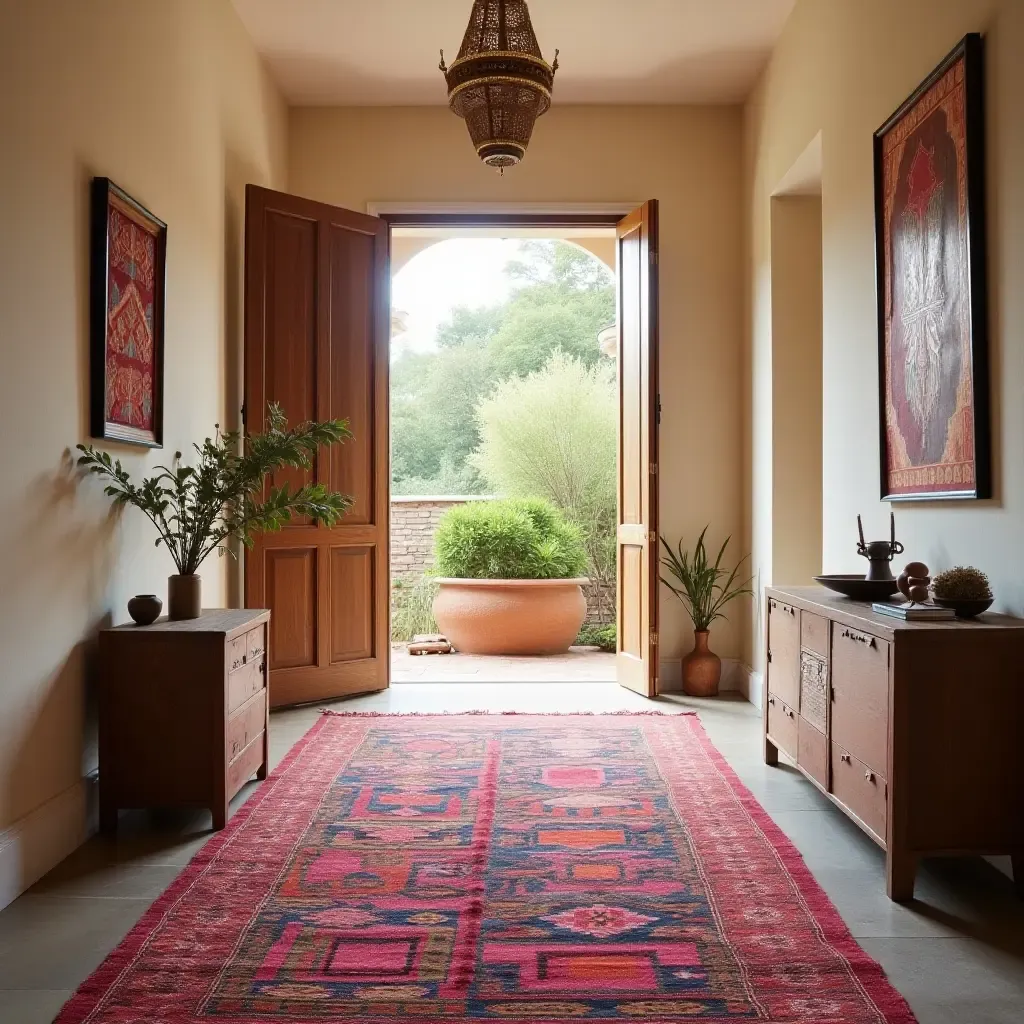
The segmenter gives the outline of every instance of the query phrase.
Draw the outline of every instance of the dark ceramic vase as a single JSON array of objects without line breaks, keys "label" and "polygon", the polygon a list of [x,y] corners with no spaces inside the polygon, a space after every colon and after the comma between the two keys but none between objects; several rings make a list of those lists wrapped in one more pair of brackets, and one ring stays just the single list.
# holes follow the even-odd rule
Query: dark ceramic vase
[{"label": "dark ceramic vase", "polygon": [[129,600],[127,607],[129,615],[137,625],[144,626],[151,624],[158,618],[162,610],[163,603],[156,595],[150,594],[137,595]]},{"label": "dark ceramic vase", "polygon": [[168,617],[172,620],[182,620],[199,618],[201,611],[201,576],[193,574],[177,574],[169,577],[168,582]]}]

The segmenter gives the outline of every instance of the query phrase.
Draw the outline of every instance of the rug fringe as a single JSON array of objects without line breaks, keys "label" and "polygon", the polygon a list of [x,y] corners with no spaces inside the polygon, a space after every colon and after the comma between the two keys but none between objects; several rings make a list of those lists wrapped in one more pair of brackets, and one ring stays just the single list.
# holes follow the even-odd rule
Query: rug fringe
[{"label": "rug fringe", "polygon": [[320,713],[325,716],[338,717],[450,717],[473,716],[518,716],[531,717],[628,716],[659,716],[678,717],[697,716],[698,712],[694,710],[671,712],[656,710],[633,711],[623,710],[599,712],[590,711],[568,712],[493,711],[483,710],[424,712],[341,711],[328,708],[321,708]]}]

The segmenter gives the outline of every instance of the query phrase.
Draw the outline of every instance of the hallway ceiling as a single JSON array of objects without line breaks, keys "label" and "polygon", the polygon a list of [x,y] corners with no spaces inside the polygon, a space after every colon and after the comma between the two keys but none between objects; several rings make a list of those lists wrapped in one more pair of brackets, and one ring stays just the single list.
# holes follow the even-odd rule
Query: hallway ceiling
[{"label": "hallway ceiling", "polygon": [[[557,46],[561,51],[555,102],[582,104],[611,103],[730,103],[742,100],[754,84],[796,0],[530,0],[531,17],[546,58],[551,61]],[[457,55],[472,5],[469,0],[235,0],[235,7],[289,102],[296,105],[446,105],[444,82],[437,66],[442,46],[449,61]]]}]

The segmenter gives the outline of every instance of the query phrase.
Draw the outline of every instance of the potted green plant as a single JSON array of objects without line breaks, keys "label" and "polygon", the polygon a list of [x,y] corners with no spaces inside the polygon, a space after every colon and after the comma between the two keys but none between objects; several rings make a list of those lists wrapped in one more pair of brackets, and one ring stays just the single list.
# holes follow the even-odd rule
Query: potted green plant
[{"label": "potted green plant", "polygon": [[345,420],[309,422],[290,428],[278,405],[268,407],[267,429],[263,434],[247,435],[240,431],[221,433],[218,426],[215,437],[194,445],[199,461],[193,466],[182,463],[182,452],[175,452],[171,467],[158,466],[155,474],[134,485],[120,461],[91,445],[78,445],[80,466],[106,479],[105,493],[119,506],[131,505],[141,510],[158,530],[156,545],[165,545],[178,571],[168,579],[168,614],[171,619],[197,618],[201,608],[201,580],[196,571],[215,549],[221,554],[232,553],[228,543],[232,538],[251,548],[254,533],[277,530],[295,514],[333,525],[352,504],[352,499],[314,482],[294,490],[287,484],[265,488],[267,478],[284,467],[309,468],[316,451],[352,436]]},{"label": "potted green plant", "polygon": [[452,508],[442,517],[435,534],[435,571],[439,588],[432,607],[437,626],[457,650],[465,653],[511,655],[545,655],[565,652],[573,643],[586,616],[586,602],[581,587],[589,581],[582,575],[588,561],[579,528],[567,521],[560,511],[542,499],[512,499],[495,501],[474,502]]},{"label": "potted green plant", "polygon": [[957,566],[935,575],[931,585],[932,595],[934,603],[941,606],[954,609],[958,618],[973,618],[987,610],[992,604],[994,599],[988,577],[985,573],[974,567]]},{"label": "potted green plant", "polygon": [[673,579],[661,575],[661,580],[681,602],[691,618],[694,627],[695,649],[682,660],[682,683],[684,693],[693,696],[712,696],[717,695],[721,677],[721,659],[708,646],[711,623],[725,616],[722,608],[735,598],[753,593],[749,585],[752,578],[737,584],[738,571],[746,556],[731,570],[724,569],[722,562],[730,538],[726,538],[712,564],[705,546],[706,526],[702,531],[692,554],[683,550],[681,540],[674,550],[663,536],[661,542],[666,552],[660,563]]}]

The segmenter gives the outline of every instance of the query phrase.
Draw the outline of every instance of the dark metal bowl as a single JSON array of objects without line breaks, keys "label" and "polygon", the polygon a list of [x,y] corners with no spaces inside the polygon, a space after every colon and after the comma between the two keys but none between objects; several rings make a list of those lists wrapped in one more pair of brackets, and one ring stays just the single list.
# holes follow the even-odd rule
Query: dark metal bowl
[{"label": "dark metal bowl", "polygon": [[898,590],[897,580],[867,580],[864,575],[848,574],[833,574],[814,577],[815,581],[829,589],[856,600],[871,601],[883,600],[895,594]]},{"label": "dark metal bowl", "polygon": [[994,598],[978,599],[961,599],[941,598],[933,595],[932,599],[935,604],[944,607],[953,609],[958,618],[973,618],[987,610],[993,604]]}]

